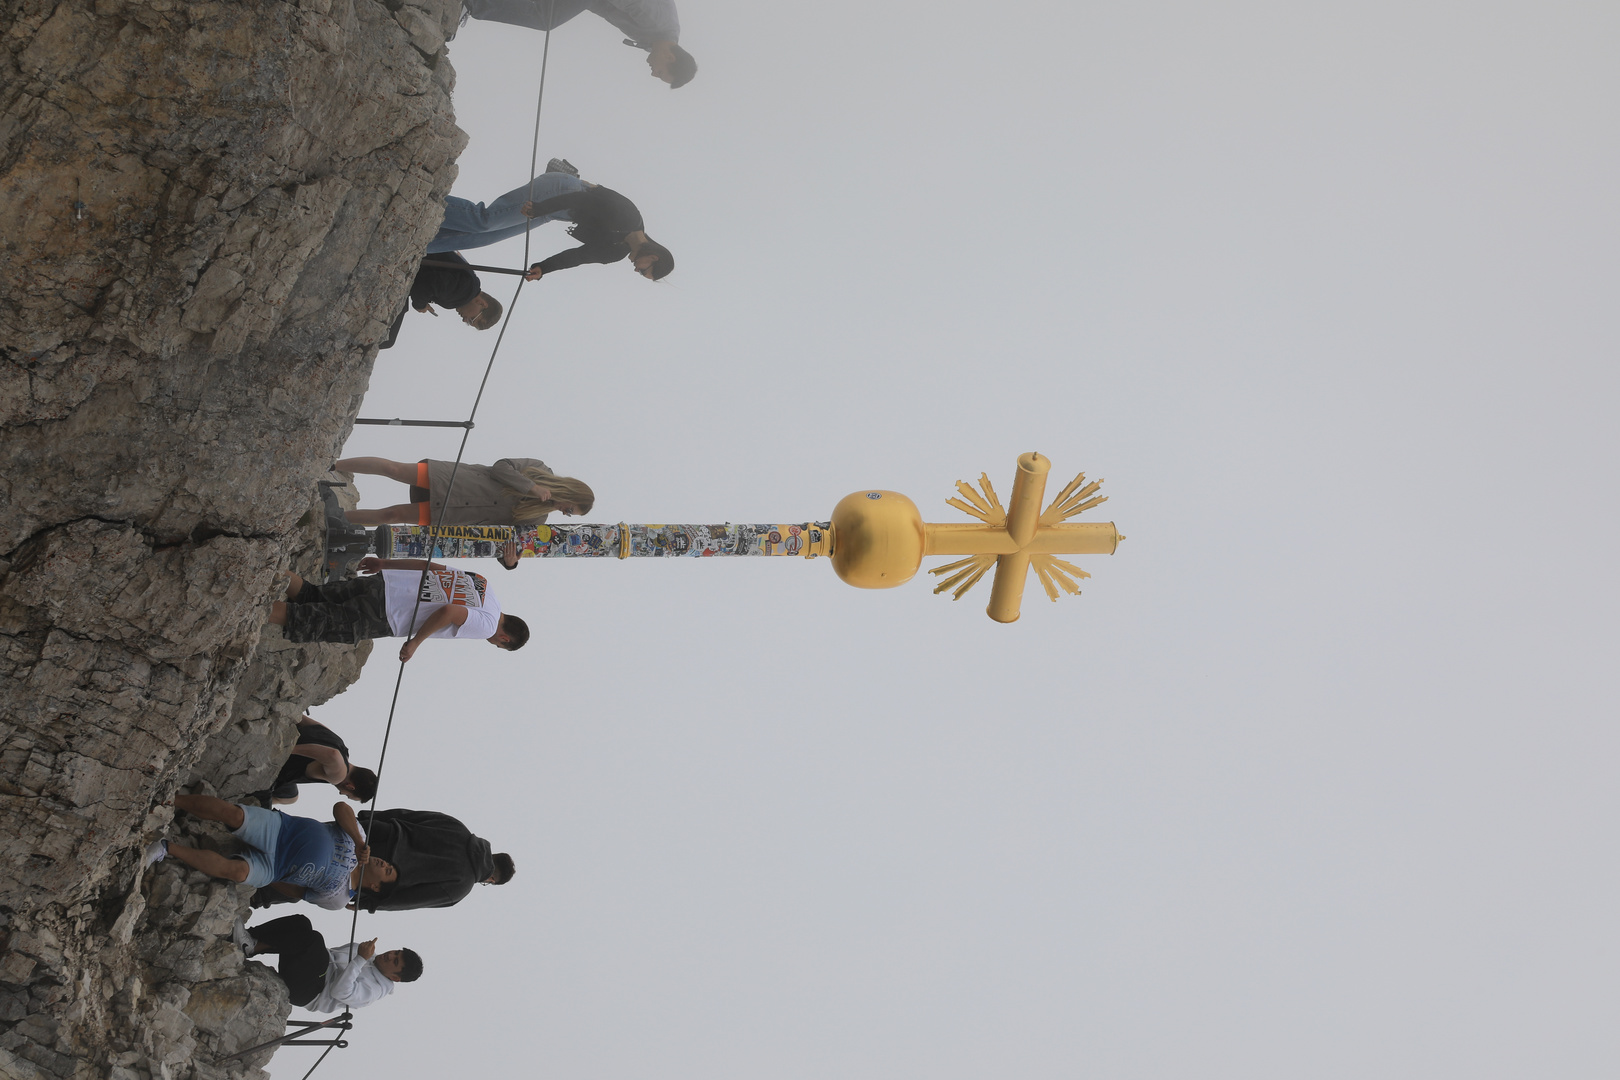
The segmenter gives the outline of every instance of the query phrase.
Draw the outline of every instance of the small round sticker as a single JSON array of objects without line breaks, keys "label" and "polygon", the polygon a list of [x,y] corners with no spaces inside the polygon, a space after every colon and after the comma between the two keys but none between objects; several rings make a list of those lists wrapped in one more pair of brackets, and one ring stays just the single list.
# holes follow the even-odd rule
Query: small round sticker
[{"label": "small round sticker", "polygon": [[882,498],[881,493],[877,492],[870,492],[866,494],[867,499],[876,500]]}]

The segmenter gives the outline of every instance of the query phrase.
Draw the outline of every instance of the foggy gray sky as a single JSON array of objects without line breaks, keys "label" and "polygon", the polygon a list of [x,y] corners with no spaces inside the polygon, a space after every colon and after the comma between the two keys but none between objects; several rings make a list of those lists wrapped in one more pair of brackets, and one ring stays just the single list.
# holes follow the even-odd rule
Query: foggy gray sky
[{"label": "foggy gray sky", "polygon": [[[848,589],[823,561],[553,562],[490,578],[538,637],[524,653],[433,641],[409,664],[379,805],[444,809],[516,856],[519,876],[452,909],[363,916],[361,935],[422,952],[427,975],[359,1016],[353,1046],[322,1070],[408,1076],[516,1073],[593,1080],[1059,1077],[1609,1077],[1617,1065],[1614,466],[1620,9],[1611,4],[683,4],[683,42],[702,66],[691,86],[668,92],[606,23],[584,15],[555,33],[540,147],[635,200],[678,270],[656,287],[618,266],[569,269],[524,290],[466,457],[537,456],[596,487],[595,521],[781,521],[823,518],[851,490],[892,487],[944,522],[954,481],[987,472],[1005,496],[1019,452],[1051,458],[1053,489],[1084,468],[1112,499],[1081,520],[1114,520],[1129,538],[1114,557],[1083,557],[1085,595],[1050,604],[1032,579],[1017,625],[987,620],[988,582],[954,605],[920,579],[888,593]],[[459,122],[471,135],[456,193],[485,200],[525,180],[541,35],[472,22],[453,43]],[[410,315],[397,348],[379,357],[363,415],[464,417],[495,335]],[[380,647],[359,686],[315,713],[373,761],[397,667]],[[456,435],[357,429],[347,453],[453,458]],[[316,1052],[290,1048],[274,1061],[277,1078],[300,1076]],[[569,242],[555,224],[535,234],[537,258]],[[398,502],[399,487],[366,482],[366,506]],[[520,241],[473,256],[516,266]],[[309,909],[335,944],[348,921]]]}]

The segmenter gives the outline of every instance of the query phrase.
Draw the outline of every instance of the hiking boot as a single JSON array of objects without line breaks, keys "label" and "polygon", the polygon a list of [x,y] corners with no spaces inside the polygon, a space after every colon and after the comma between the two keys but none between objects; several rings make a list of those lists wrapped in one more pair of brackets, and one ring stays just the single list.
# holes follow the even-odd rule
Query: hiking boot
[{"label": "hiking boot", "polygon": [[564,173],[580,179],[580,174],[576,167],[565,159],[559,158],[551,158],[547,164],[546,173]]}]

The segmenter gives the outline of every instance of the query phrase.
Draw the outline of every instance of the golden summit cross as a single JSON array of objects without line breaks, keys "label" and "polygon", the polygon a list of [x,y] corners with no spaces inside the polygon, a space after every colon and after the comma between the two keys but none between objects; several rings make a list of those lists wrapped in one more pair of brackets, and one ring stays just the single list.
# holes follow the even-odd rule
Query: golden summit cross
[{"label": "golden summit cross", "polygon": [[1090,575],[1059,555],[1112,554],[1122,537],[1111,522],[1066,524],[1069,519],[1107,500],[1095,494],[1103,481],[1086,484],[1084,473],[1075,478],[1041,511],[1050,462],[1037,452],[1020,455],[1008,503],[1003,507],[987,475],[981,474],[978,490],[962,481],[947,503],[978,519],[979,523],[926,523],[912,499],[890,490],[854,492],[836,504],[830,521],[781,524],[597,524],[442,528],[434,533],[414,526],[396,526],[378,538],[378,547],[397,555],[443,557],[492,557],[513,546],[519,558],[828,556],[842,581],[864,588],[891,588],[911,580],[927,556],[966,556],[929,572],[946,576],[934,590],[960,598],[994,567],[988,615],[1003,624],[1018,620],[1027,573],[1032,569],[1054,602],[1061,592],[1079,594],[1077,580]]},{"label": "golden summit cross", "polygon": [[1044,511],[1040,510],[1051,462],[1034,451],[1019,457],[1008,507],[1002,508],[987,474],[981,474],[978,492],[961,480],[955,485],[964,499],[948,498],[947,503],[982,521],[983,525],[925,524],[925,555],[968,555],[963,559],[929,570],[930,575],[948,575],[933,591],[938,594],[954,587],[953,601],[971,589],[993,565],[995,570],[987,613],[998,622],[1017,621],[1028,571],[1033,568],[1050,600],[1057,601],[1060,589],[1072,595],[1080,595],[1077,579],[1091,577],[1085,570],[1060,558],[1060,554],[1113,554],[1122,537],[1111,523],[1062,524],[1108,499],[1096,494],[1103,480],[1086,483],[1082,472],[1063,488]]}]

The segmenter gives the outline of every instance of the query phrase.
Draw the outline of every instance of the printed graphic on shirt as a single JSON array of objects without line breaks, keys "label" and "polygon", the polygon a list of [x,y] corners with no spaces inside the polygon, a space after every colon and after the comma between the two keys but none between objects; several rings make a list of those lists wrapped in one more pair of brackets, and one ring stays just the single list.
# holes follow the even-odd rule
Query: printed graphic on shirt
[{"label": "printed graphic on shirt", "polygon": [[346,886],[349,872],[355,865],[353,844],[349,842],[346,862],[338,853],[338,839],[350,839],[337,826],[287,814],[283,820],[276,851],[277,880],[304,888],[314,894],[324,894]]},{"label": "printed graphic on shirt", "polygon": [[482,575],[470,572],[446,569],[431,570],[423,577],[420,598],[423,603],[443,604],[447,603],[472,608],[482,608],[485,604],[487,581]]},{"label": "printed graphic on shirt", "polygon": [[409,636],[415,632],[412,623],[413,615],[419,628],[437,612],[453,613],[461,617],[435,630],[432,636],[452,638],[488,638],[497,632],[501,611],[498,597],[483,575],[437,567],[427,573],[424,586],[422,574],[416,570],[384,570],[386,604],[390,626],[396,636]]},{"label": "printed graphic on shirt", "polygon": [[306,867],[304,872],[311,878],[306,884],[305,900],[331,910],[341,909],[353,897],[354,891],[350,886],[351,875],[358,863],[354,841],[334,823],[326,823],[334,841],[333,854],[323,873]]}]

